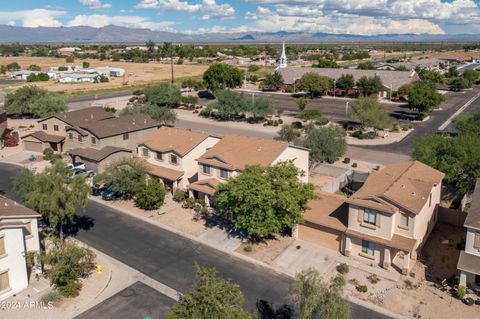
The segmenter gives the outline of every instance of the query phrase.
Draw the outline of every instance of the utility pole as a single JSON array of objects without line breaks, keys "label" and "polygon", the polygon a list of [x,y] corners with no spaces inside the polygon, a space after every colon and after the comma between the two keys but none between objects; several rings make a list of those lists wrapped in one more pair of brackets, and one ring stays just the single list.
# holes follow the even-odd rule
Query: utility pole
[{"label": "utility pole", "polygon": [[173,85],[174,81],[174,76],[173,61],[173,46],[170,51],[170,56],[171,60],[170,58],[171,66],[171,82]]}]

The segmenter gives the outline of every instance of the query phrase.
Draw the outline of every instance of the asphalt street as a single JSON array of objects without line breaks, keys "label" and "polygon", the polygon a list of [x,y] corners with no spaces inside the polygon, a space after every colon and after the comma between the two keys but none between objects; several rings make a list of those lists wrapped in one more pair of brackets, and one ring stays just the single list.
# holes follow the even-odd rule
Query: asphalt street
[{"label": "asphalt street", "polygon": [[[82,229],[76,234],[76,238],[154,279],[178,291],[183,292],[187,291],[194,282],[194,269],[196,264],[216,268],[223,277],[229,278],[238,283],[245,296],[245,305],[248,310],[254,310],[258,301],[264,301],[276,308],[291,304],[291,291],[292,279],[284,275],[275,273],[268,269],[239,259],[227,254],[177,235],[135,218],[121,213],[98,203],[89,201],[86,208],[78,212],[82,222]],[[11,190],[11,178],[21,169],[17,166],[1,163],[0,168],[0,192],[6,196],[18,200]],[[359,319],[382,319],[387,317],[367,308],[352,304],[352,318]]]}]

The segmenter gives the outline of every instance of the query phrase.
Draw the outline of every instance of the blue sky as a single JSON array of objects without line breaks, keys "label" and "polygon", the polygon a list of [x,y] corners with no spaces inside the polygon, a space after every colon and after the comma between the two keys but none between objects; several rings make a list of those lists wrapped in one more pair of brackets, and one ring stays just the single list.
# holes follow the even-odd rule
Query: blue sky
[{"label": "blue sky", "polygon": [[85,25],[99,27],[110,24],[151,29],[192,33],[256,31],[299,31],[371,35],[391,33],[428,33],[433,34],[480,33],[480,0],[25,0],[9,1],[3,0],[0,9],[0,24],[32,27],[45,26],[70,26]]}]

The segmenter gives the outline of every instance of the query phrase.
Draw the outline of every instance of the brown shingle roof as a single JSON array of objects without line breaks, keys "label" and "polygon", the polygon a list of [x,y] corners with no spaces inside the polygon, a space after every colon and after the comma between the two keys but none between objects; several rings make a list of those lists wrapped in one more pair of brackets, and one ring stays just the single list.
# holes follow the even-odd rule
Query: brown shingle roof
[{"label": "brown shingle roof", "polygon": [[103,160],[113,154],[119,152],[125,152],[132,153],[132,151],[128,149],[119,147],[110,146],[106,146],[99,150],[91,148],[79,148],[73,149],[68,152],[70,155],[77,156],[87,159],[92,161],[99,162]]},{"label": "brown shingle roof", "polygon": [[146,165],[149,170],[149,174],[172,181],[176,181],[184,175],[183,171],[168,168],[158,165],[154,165],[144,160],[143,161],[145,165]]},{"label": "brown shingle roof", "polygon": [[205,194],[213,195],[215,192],[216,188],[220,183],[219,181],[213,178],[209,179],[205,179],[197,181],[188,185],[188,188],[194,190],[201,192]]},{"label": "brown shingle roof", "polygon": [[22,218],[26,217],[31,218],[39,218],[40,216],[38,213],[14,201],[3,196],[0,196],[0,219],[5,218],[16,218],[14,217]]},{"label": "brown shingle roof", "polygon": [[46,118],[39,121],[42,122],[50,118],[54,117],[72,126],[81,126],[85,124],[102,120],[115,117],[112,113],[106,111],[101,107],[89,107],[83,109],[72,111],[60,113]]},{"label": "brown shingle roof", "polygon": [[309,223],[323,226],[344,232],[347,228],[348,224],[348,205],[346,202],[346,197],[334,194],[323,192],[317,192],[318,199],[312,200],[307,203],[308,208],[303,215],[304,220],[307,224]]},{"label": "brown shingle roof", "polygon": [[104,138],[137,131],[155,127],[158,127],[158,125],[153,119],[146,115],[142,114],[135,114],[131,115],[127,115],[103,120],[80,125],[78,126],[82,129],[90,132],[98,138]]},{"label": "brown shingle roof", "polygon": [[395,212],[397,207],[401,207],[415,214],[421,213],[420,212],[428,200],[433,185],[441,183],[445,175],[441,172],[430,167],[418,161],[409,161],[388,165],[379,172],[373,171],[369,176],[363,186],[354,194],[350,198],[348,202],[357,205],[369,207],[387,212]]},{"label": "brown shingle roof", "polygon": [[390,240],[372,235],[369,235],[362,232],[356,231],[351,229],[347,229],[346,234],[354,237],[370,241],[381,244],[386,246],[395,248],[411,252],[415,246],[416,240],[412,238],[405,237],[397,234],[394,234]]},{"label": "brown shingle roof", "polygon": [[464,251],[460,251],[460,254],[457,266],[458,269],[471,273],[475,274],[480,275],[480,256],[475,255],[467,253]]},{"label": "brown shingle roof", "polygon": [[62,142],[65,138],[66,137],[48,134],[42,131],[37,131],[32,133],[31,133],[22,137],[23,138],[27,138],[25,137],[31,136],[37,139],[42,142],[49,143],[58,143]]},{"label": "brown shingle roof", "polygon": [[197,162],[204,164],[211,165],[233,170],[242,170],[249,165],[253,165],[268,166],[288,147],[288,143],[277,141],[237,135],[227,135],[199,158]]},{"label": "brown shingle roof", "polygon": [[469,227],[474,228],[480,230],[480,179],[477,179],[475,188],[474,192],[472,196],[472,200],[464,225],[465,227]]},{"label": "brown shingle roof", "polygon": [[139,144],[143,144],[153,151],[168,152],[172,151],[178,154],[182,157],[187,154],[203,141],[209,137],[209,135],[205,133],[194,132],[186,130],[163,126],[150,134]]}]

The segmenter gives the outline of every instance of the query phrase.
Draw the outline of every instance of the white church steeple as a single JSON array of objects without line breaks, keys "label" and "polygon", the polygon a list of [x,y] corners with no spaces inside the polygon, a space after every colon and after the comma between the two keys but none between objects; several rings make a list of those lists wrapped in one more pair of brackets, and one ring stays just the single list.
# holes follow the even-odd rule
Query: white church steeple
[{"label": "white church steeple", "polygon": [[280,58],[279,64],[279,68],[286,68],[287,66],[287,58],[285,50],[285,43],[283,40],[282,48],[282,52]]}]

